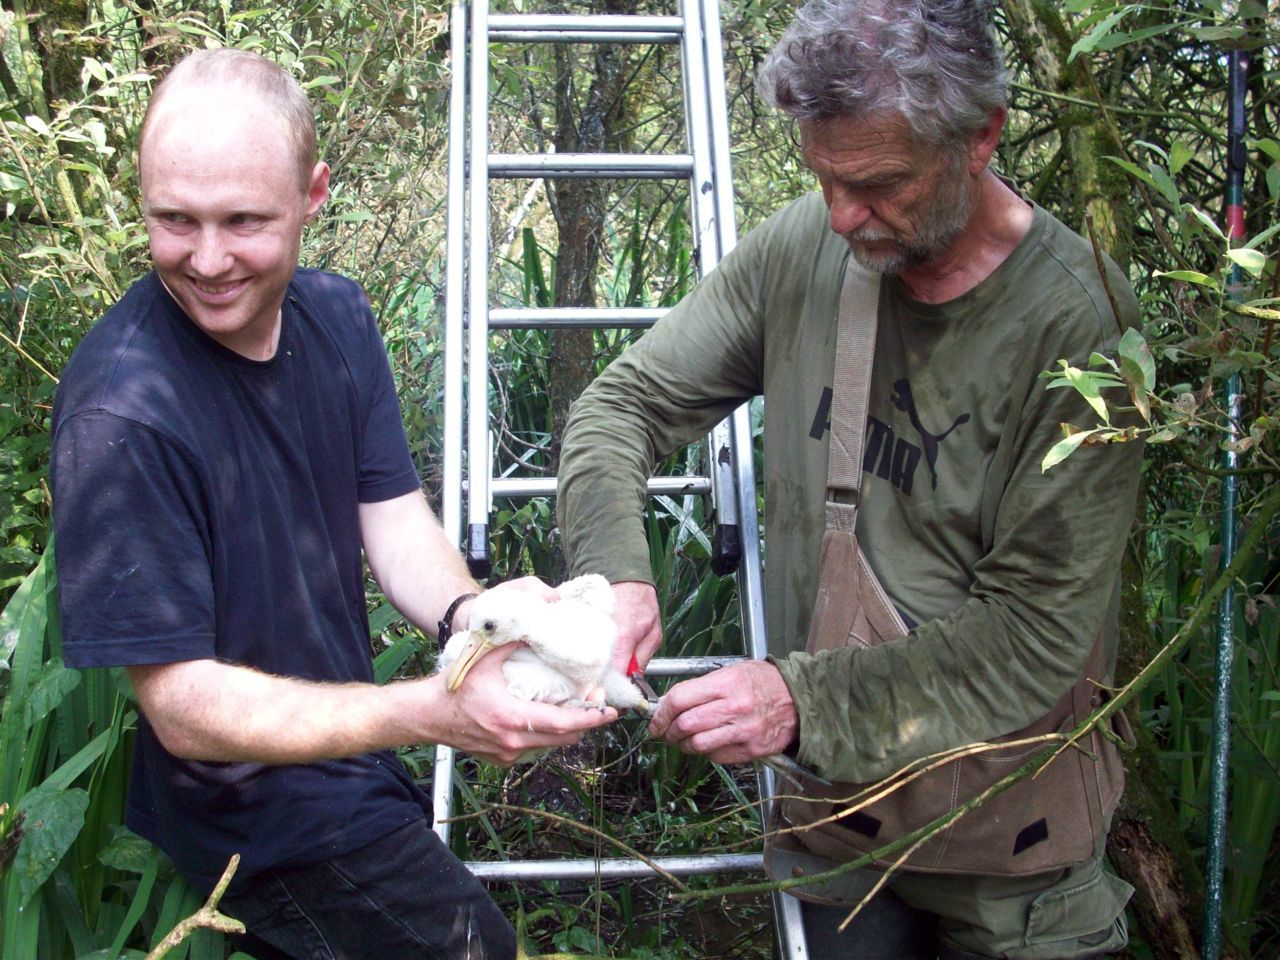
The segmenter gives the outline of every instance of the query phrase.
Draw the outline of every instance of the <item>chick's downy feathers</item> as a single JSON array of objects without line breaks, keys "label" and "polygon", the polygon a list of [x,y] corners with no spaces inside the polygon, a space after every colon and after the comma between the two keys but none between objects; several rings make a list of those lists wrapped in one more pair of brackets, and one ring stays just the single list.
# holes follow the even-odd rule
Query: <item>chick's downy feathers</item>
[{"label": "chick's downy feathers", "polygon": [[559,600],[548,602],[528,592],[494,591],[481,594],[472,604],[468,630],[451,638],[440,656],[439,671],[448,671],[447,689],[456,691],[475,662],[489,650],[508,643],[523,642],[526,646],[516,650],[502,665],[509,692],[523,699],[567,705],[610,705],[620,709],[647,709],[647,701],[641,691],[610,664],[617,632],[613,623],[614,597],[608,581],[600,575],[584,575],[558,586]]}]

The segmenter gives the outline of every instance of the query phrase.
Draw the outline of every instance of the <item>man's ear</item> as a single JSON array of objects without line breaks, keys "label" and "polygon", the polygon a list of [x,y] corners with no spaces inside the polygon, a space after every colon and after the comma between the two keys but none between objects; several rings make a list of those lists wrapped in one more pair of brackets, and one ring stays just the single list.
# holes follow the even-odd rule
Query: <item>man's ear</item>
[{"label": "man's ear", "polygon": [[1002,106],[991,111],[985,124],[976,131],[972,136],[967,159],[967,167],[970,175],[976,177],[987,167],[995,151],[1008,115],[1008,109]]},{"label": "man's ear", "polygon": [[307,189],[307,208],[305,220],[309,222],[316,217],[321,207],[329,195],[330,167],[322,161],[317,163],[311,173]]}]

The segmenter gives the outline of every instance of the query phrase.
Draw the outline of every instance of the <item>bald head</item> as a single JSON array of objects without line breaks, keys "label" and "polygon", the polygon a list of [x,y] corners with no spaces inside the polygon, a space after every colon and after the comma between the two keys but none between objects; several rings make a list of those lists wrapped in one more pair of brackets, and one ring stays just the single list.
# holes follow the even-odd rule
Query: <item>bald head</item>
[{"label": "bald head", "polygon": [[282,68],[254,52],[225,48],[192,52],[172,68],[153,94],[142,127],[139,146],[140,170],[145,185],[148,138],[167,125],[195,122],[223,113],[250,110],[279,125],[280,132],[286,137],[297,168],[300,189],[306,189],[317,160],[317,136],[311,104],[296,80]]}]

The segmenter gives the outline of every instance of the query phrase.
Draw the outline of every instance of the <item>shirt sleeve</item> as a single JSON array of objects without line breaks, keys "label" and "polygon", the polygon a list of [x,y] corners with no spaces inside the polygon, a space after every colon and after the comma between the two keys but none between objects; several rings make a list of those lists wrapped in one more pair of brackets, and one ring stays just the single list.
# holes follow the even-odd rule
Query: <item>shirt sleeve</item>
[{"label": "shirt sleeve", "polygon": [[386,349],[367,298],[357,285],[351,283],[356,301],[355,307],[363,334],[363,346],[366,407],[363,418],[358,486],[358,500],[363,503],[386,501],[420,489],[420,481],[412,460]]},{"label": "shirt sleeve", "polygon": [[56,562],[66,664],[76,668],[167,663],[215,656],[214,604],[209,541],[203,518],[203,495],[190,464],[172,444],[144,425],[101,411],[86,411],[60,424],[54,438],[52,461]]},{"label": "shirt sleeve", "polygon": [[573,405],[562,443],[557,509],[572,574],[600,573],[613,582],[632,580],[653,582],[643,522],[646,482],[656,462],[697,438],[762,389],[762,337],[758,296],[750,281],[759,259],[758,245],[750,235],[682,301],[608,367]]}]

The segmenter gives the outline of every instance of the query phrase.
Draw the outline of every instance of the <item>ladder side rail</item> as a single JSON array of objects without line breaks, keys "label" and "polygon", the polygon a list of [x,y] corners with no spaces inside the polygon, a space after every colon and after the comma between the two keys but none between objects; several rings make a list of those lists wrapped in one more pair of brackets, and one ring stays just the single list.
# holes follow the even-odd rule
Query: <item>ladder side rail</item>
[{"label": "ladder side rail", "polygon": [[[685,24],[682,53],[686,108],[686,138],[694,160],[690,191],[696,241],[698,278],[702,279],[714,269],[722,256],[714,196],[717,191],[717,173],[707,147],[712,141],[702,16],[696,0],[681,0],[680,7]],[[707,469],[712,478],[712,502],[714,526],[711,566],[718,575],[728,573],[737,566],[741,555],[741,532],[738,524],[739,504],[734,478],[730,428],[727,421],[715,425],[707,438]]]},{"label": "ladder side rail", "polygon": [[[465,255],[467,31],[466,0],[454,0],[451,12],[451,54],[448,207],[446,234],[446,314],[445,341],[442,524],[451,544],[461,546],[462,537],[463,366],[463,340],[465,321]],[[432,781],[433,829],[447,847],[449,840],[450,824],[441,822],[451,815],[453,787],[454,749],[439,743],[435,750]]]},{"label": "ladder side rail", "polygon": [[[751,406],[743,403],[731,416],[732,448],[736,454],[735,463],[742,555],[737,574],[741,623],[748,654],[760,660],[768,654],[754,465],[754,447],[751,429]],[[698,0],[703,29],[707,84],[706,93],[711,118],[713,167],[718,175],[714,192],[721,256],[727,256],[737,242],[725,75],[718,0]],[[780,890],[771,894],[781,960],[805,960],[809,957],[800,901]],[[765,829],[769,822],[769,811],[778,788],[774,771],[757,764],[758,794],[764,801],[761,812]]]},{"label": "ladder side rail", "polygon": [[[801,901],[783,891],[775,890],[771,895],[774,913],[780,960],[807,960],[810,956],[803,924]],[[766,816],[773,797],[777,796],[777,778],[773,770],[760,765],[757,775],[761,797],[767,800],[761,815]],[[765,819],[766,828],[769,820]]]},{"label": "ladder side rail", "polygon": [[472,0],[471,53],[470,62],[471,120],[469,144],[470,220],[469,238],[468,435],[468,474],[470,482],[467,503],[466,558],[474,576],[485,577],[489,571],[488,527],[490,508],[489,424],[488,419],[488,317],[489,234],[488,230],[489,78],[488,0]]},{"label": "ladder side rail", "polygon": [[712,159],[712,165],[717,174],[717,188],[714,192],[717,229],[720,245],[720,258],[726,257],[736,244],[736,220],[732,173],[732,158],[729,139],[728,100],[725,85],[725,71],[717,0],[698,0],[703,27],[705,74],[707,81],[706,95],[710,120]]},{"label": "ladder side rail", "polygon": [[462,500],[463,374],[463,342],[465,322],[465,245],[466,27],[466,0],[454,0],[451,12],[451,67],[449,119],[449,160],[447,190],[445,327],[444,332],[444,398],[442,525],[451,543],[460,547],[462,534]]}]

